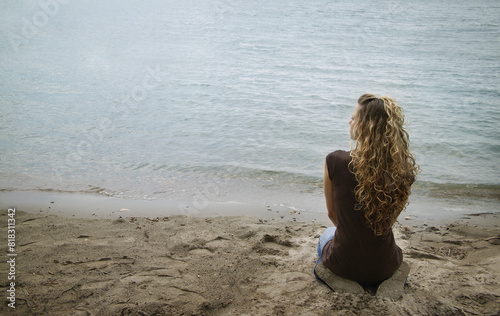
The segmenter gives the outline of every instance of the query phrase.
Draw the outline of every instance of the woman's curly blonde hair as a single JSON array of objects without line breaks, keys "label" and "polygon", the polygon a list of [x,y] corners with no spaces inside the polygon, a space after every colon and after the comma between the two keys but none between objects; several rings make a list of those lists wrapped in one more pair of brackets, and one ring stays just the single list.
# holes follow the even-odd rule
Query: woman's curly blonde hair
[{"label": "woman's curly blonde hair", "polygon": [[353,131],[355,146],[351,151],[352,160],[349,166],[355,175],[358,184],[355,189],[357,204],[356,208],[364,211],[367,220],[375,235],[383,235],[389,231],[408,202],[412,184],[415,180],[419,169],[414,157],[409,149],[409,136],[404,127],[405,122],[402,108],[392,99],[385,96],[380,98],[371,94],[364,94],[358,100],[359,106]]}]

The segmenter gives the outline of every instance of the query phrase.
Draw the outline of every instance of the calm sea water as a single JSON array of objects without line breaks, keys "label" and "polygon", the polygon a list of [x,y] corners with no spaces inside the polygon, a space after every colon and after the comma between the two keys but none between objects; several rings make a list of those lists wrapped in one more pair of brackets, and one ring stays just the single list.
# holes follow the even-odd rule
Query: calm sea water
[{"label": "calm sea water", "polygon": [[1,1],[0,6],[1,39],[0,44],[0,189],[93,192],[117,197],[143,199],[190,200],[201,196],[218,201],[259,201],[292,205],[305,209],[322,207],[321,189],[324,158],[330,151],[349,148],[349,118],[358,97],[365,92],[393,96],[403,106],[407,117],[412,149],[422,170],[415,188],[420,197],[471,196],[498,200],[500,184],[500,4],[496,1],[305,1],[215,1]]}]

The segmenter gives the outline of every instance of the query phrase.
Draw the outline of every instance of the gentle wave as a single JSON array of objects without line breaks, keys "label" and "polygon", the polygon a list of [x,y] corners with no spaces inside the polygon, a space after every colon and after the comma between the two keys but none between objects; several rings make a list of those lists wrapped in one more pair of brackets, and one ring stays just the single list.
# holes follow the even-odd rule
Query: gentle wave
[{"label": "gentle wave", "polygon": [[[198,175],[193,177],[198,183],[201,188],[207,184],[214,183],[228,183],[224,181],[228,179],[234,180],[230,184],[237,184],[243,186],[250,182],[254,185],[260,186],[264,190],[268,189],[273,190],[282,187],[290,188],[292,186],[299,188],[301,192],[318,192],[322,190],[323,186],[323,178],[281,171],[261,170],[244,168],[226,167],[215,168],[205,173],[201,173],[202,170],[192,170]],[[493,200],[500,201],[500,185],[478,184],[436,183],[417,180],[412,187],[412,195],[416,195],[420,197],[426,197],[442,199],[454,199]],[[33,191],[63,193],[72,193],[95,194],[113,197],[130,198],[135,196],[129,196],[120,191],[115,188],[109,188],[94,186],[89,184],[86,189],[62,189],[24,188],[18,187],[4,188],[0,188],[0,191]],[[168,199],[174,199],[177,197],[168,189],[149,193],[145,192],[143,197],[147,199],[162,199],[168,194]],[[175,181],[171,181],[172,186],[176,186]],[[205,183],[199,180],[205,178]]]}]

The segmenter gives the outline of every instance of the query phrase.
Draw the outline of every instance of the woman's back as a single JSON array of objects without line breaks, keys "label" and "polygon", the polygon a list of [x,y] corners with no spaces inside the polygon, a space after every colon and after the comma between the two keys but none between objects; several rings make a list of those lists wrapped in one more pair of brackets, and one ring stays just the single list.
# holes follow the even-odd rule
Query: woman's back
[{"label": "woman's back", "polygon": [[337,228],[334,239],[325,246],[322,257],[324,265],[336,274],[345,278],[356,281],[362,284],[373,284],[378,283],[389,277],[400,266],[402,259],[402,251],[395,243],[392,230],[381,236],[376,236],[368,224],[363,211],[356,209],[356,199],[354,190],[357,185],[355,175],[348,169],[351,158],[350,153],[345,151],[335,151],[328,155],[326,160],[328,171],[331,176],[334,205],[337,216]]},{"label": "woman's back", "polygon": [[326,159],[324,188],[327,207],[329,217],[337,228],[328,229],[320,238],[318,249],[319,260],[317,264],[321,263],[338,276],[365,284],[374,284],[379,283],[390,277],[402,264],[402,251],[395,243],[392,227],[407,203],[411,186],[415,179],[418,169],[413,156],[409,150],[409,137],[404,128],[404,117],[401,107],[390,97],[380,97],[370,94],[364,94],[359,98],[349,123],[351,138],[354,142],[354,147],[350,152],[336,151],[329,154]]}]

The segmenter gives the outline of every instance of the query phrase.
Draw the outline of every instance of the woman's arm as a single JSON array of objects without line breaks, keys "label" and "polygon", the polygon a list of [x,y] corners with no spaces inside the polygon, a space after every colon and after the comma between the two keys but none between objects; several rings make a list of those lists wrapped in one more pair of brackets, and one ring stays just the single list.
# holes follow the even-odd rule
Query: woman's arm
[{"label": "woman's arm", "polygon": [[335,211],[334,207],[333,194],[332,186],[332,182],[329,175],[328,168],[326,163],[325,161],[324,183],[324,192],[326,203],[328,214],[328,216],[335,226],[337,226],[338,225]]}]

